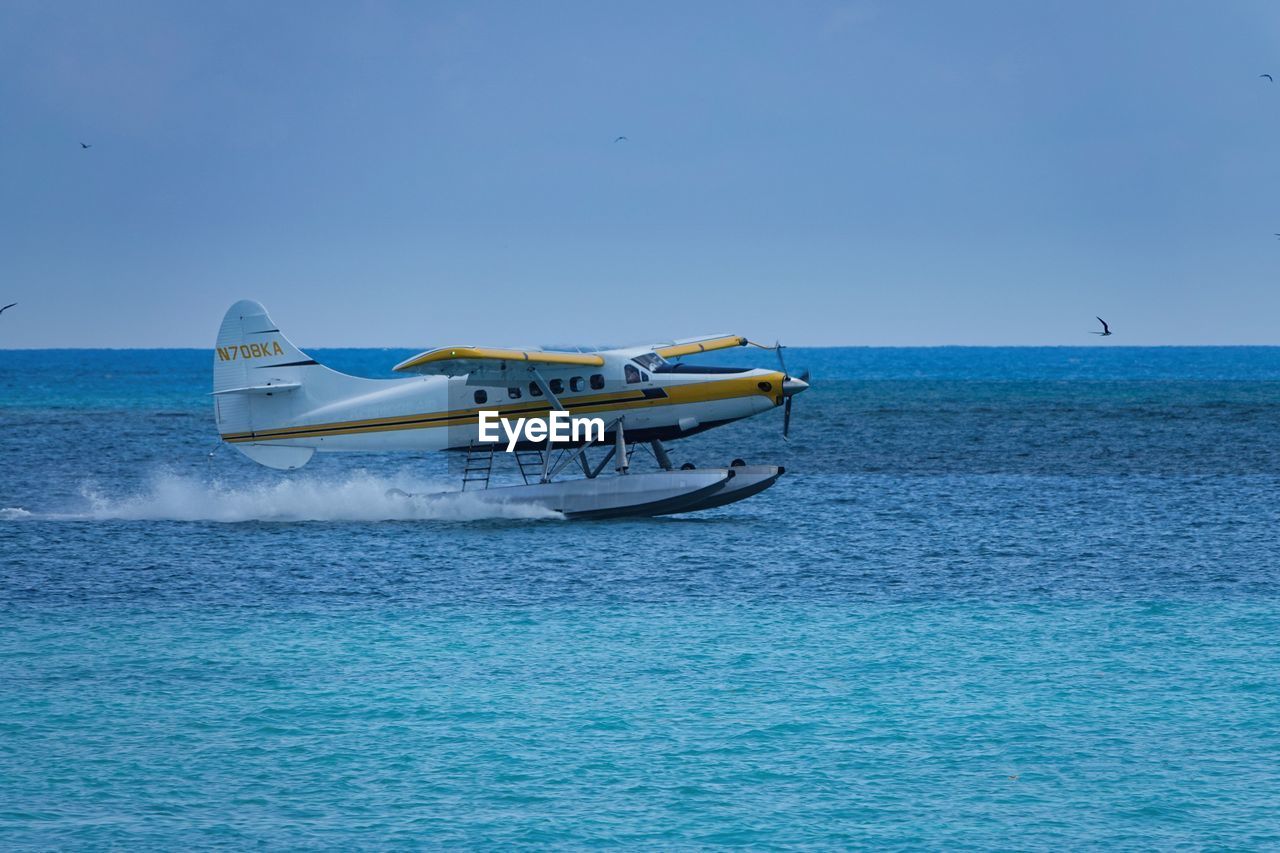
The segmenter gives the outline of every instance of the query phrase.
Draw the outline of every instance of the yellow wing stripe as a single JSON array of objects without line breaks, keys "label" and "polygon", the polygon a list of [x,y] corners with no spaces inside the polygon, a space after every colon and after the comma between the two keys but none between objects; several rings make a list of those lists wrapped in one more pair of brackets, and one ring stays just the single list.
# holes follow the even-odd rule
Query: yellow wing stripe
[{"label": "yellow wing stripe", "polygon": [[703,352],[742,346],[746,346],[748,342],[747,338],[739,336],[725,336],[704,341],[673,345],[662,347],[656,347],[653,351],[664,358],[673,358]]},{"label": "yellow wing stripe", "polygon": [[539,364],[566,365],[597,367],[605,365],[603,357],[591,354],[541,351],[526,351],[481,347],[444,347],[425,352],[396,365],[393,369],[400,372],[409,371],[428,364],[458,360],[484,360],[526,362]]}]

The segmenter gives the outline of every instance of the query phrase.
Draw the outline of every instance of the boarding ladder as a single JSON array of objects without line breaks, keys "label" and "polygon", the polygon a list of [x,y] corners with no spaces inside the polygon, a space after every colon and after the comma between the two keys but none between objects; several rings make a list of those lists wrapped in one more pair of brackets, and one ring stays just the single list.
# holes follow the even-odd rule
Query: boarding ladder
[{"label": "boarding ladder", "polygon": [[493,456],[496,444],[472,441],[469,445],[463,475],[463,491],[473,488],[482,490],[488,488],[493,462]]},{"label": "boarding ladder", "polygon": [[514,455],[523,480],[526,485],[541,482],[544,468],[544,461],[543,450],[516,450]]}]

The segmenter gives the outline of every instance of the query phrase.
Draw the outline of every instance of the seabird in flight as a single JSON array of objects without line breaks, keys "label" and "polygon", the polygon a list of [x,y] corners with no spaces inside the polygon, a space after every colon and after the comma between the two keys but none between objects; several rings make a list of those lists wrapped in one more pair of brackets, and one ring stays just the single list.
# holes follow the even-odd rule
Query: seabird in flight
[{"label": "seabird in flight", "polygon": [[1103,331],[1099,332],[1091,332],[1095,334],[1102,336],[1109,336],[1112,334],[1107,323],[1099,317],[1097,317],[1098,321],[1103,325]]},{"label": "seabird in flight", "polygon": [[88,149],[92,147],[92,145],[91,144],[87,144],[83,142],[79,143],[82,149]]},{"label": "seabird in flight", "polygon": [[1269,81],[1274,82],[1272,75],[1264,73],[1257,76],[1260,78],[1266,77]]},{"label": "seabird in flight", "polygon": [[615,138],[614,143],[629,141],[626,136],[619,136]]}]

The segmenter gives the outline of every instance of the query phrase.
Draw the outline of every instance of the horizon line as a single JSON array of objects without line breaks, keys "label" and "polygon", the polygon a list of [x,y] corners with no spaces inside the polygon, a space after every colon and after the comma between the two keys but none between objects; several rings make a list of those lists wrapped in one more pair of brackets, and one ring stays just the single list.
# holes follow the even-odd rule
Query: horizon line
[{"label": "horizon line", "polygon": [[[1227,344],[1209,343],[1187,344],[1082,344],[786,344],[785,349],[855,349],[876,350],[939,349],[1086,349],[1102,351],[1118,349],[1167,349],[1280,348],[1280,343],[1235,343]],[[214,351],[214,346],[19,346],[15,347],[0,347],[0,352],[83,351]],[[387,345],[323,345],[319,346],[298,346],[303,350],[422,350],[420,345],[405,346]],[[562,351],[570,347],[547,347],[533,348],[548,351]],[[606,350],[613,347],[602,347],[592,351]]]}]

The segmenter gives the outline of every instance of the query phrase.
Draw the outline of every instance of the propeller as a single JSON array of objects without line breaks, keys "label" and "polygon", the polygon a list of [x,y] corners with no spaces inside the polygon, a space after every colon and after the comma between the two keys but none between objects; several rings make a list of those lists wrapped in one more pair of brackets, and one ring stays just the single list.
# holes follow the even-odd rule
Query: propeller
[{"label": "propeller", "polygon": [[808,370],[803,371],[799,376],[793,379],[786,367],[783,352],[784,346],[776,340],[774,350],[776,351],[781,371],[784,375],[783,392],[785,396],[784,410],[783,441],[789,441],[789,429],[794,395],[806,389],[810,375]]},{"label": "propeller", "polygon": [[784,440],[789,441],[789,428],[791,416],[792,404],[795,394],[807,387],[810,376],[809,370],[804,370],[797,379],[801,382],[805,384],[801,387],[795,388],[788,393],[786,390],[786,383],[784,380],[784,392],[786,395],[784,406],[784,419],[783,436]]}]

